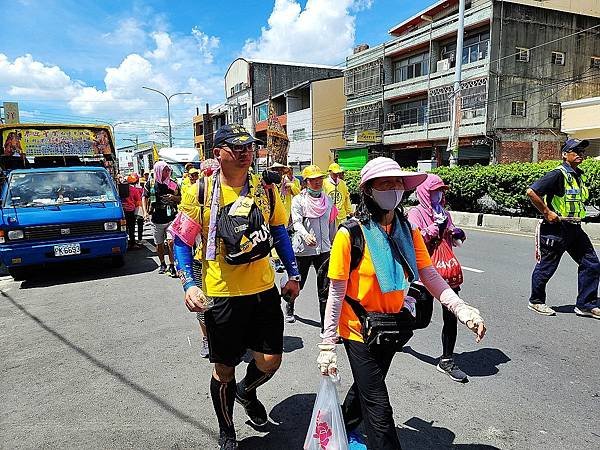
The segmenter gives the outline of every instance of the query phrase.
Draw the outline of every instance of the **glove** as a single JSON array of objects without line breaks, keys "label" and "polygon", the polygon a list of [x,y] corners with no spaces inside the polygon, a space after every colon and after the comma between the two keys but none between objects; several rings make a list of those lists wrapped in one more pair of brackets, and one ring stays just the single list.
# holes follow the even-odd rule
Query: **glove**
[{"label": "glove", "polygon": [[335,348],[335,344],[318,344],[320,351],[319,355],[317,359],[317,363],[322,374],[325,375],[329,374],[333,375],[337,373],[337,357]]},{"label": "glove", "polygon": [[463,241],[467,238],[466,237],[465,232],[460,228],[454,228],[454,229],[452,232],[452,238],[455,239]]},{"label": "glove", "polygon": [[463,304],[456,307],[456,316],[461,323],[465,324],[469,321],[473,321],[476,324],[483,323],[483,319],[480,315],[480,313],[478,309],[471,306],[467,304]]}]

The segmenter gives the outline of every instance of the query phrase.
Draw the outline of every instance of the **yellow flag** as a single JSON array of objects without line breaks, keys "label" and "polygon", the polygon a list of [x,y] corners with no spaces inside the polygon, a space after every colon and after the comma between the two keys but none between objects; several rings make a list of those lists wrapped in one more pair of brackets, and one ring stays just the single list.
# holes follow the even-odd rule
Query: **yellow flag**
[{"label": "yellow flag", "polygon": [[153,157],[154,163],[158,162],[159,160],[159,156],[157,148],[155,144],[153,146]]}]

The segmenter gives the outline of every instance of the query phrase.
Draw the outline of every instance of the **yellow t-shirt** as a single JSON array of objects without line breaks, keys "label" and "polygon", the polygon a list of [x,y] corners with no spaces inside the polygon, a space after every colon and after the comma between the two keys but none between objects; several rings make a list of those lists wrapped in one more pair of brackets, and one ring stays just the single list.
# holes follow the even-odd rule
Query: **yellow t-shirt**
[{"label": "yellow t-shirt", "polygon": [[345,181],[340,179],[337,184],[332,183],[329,178],[326,178],[323,183],[323,188],[325,192],[332,200],[338,210],[338,221],[342,222],[345,221],[347,216],[351,214],[352,211],[349,192]]},{"label": "yellow t-shirt", "polygon": [[[346,293],[350,298],[358,300],[367,311],[390,313],[398,313],[403,306],[405,294],[403,290],[386,293],[382,293],[378,282],[368,246],[365,240],[364,255],[356,269],[350,272],[351,252],[351,244],[348,229],[342,228],[336,235],[331,249],[328,276],[333,280],[348,280]],[[348,303],[343,300],[341,314],[337,333],[343,338],[356,341],[363,342],[360,321]],[[416,257],[417,266],[419,270],[432,264],[430,257],[419,229],[413,229],[412,234]]]},{"label": "yellow t-shirt", "polygon": [[283,202],[286,212],[288,219],[291,215],[291,208],[292,198],[300,193],[301,189],[300,183],[298,179],[294,177],[294,180],[291,188],[286,195],[282,198]]},{"label": "yellow t-shirt", "polygon": [[[206,245],[203,246],[202,257],[203,289],[207,296],[222,297],[250,295],[262,292],[271,288],[274,283],[274,272],[268,257],[246,264],[238,265],[231,265],[225,262],[223,255],[225,251],[223,243],[217,241],[217,255],[215,261],[207,261],[205,257]],[[271,220],[268,194],[262,189],[260,178],[256,175],[252,175],[251,182],[256,193],[255,200],[263,215],[266,223],[272,226],[287,225],[287,218],[284,207],[276,187],[273,185],[275,204]],[[203,209],[202,232],[203,243],[207,241],[210,216],[210,200],[212,193],[212,178],[206,177],[205,182],[205,190],[207,203]],[[221,189],[219,203],[221,207],[231,204],[238,198],[242,188],[234,188],[221,184]],[[186,205],[186,210],[195,214],[195,218],[199,216],[200,206],[196,199],[198,206]],[[185,198],[191,200],[188,188]],[[193,189],[195,193],[197,199],[197,189]]]}]

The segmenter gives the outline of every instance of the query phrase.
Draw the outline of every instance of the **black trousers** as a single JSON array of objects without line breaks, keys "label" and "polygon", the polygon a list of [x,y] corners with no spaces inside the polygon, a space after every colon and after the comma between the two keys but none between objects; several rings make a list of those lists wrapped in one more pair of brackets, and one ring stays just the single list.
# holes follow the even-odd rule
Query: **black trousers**
[{"label": "black trousers", "polygon": [[[443,324],[441,336],[443,353],[442,351],[442,358],[447,359],[453,357],[457,336],[457,326],[458,322],[456,316],[442,304],[442,310]],[[461,287],[451,288],[458,294]],[[425,294],[433,299],[431,295],[427,290]]]},{"label": "black trousers", "polygon": [[142,241],[143,237],[144,219],[141,217],[137,217],[136,216],[138,241]]},{"label": "black trousers", "polygon": [[364,419],[367,438],[367,445],[369,449],[386,450],[397,450],[401,448],[397,434],[385,379],[396,350],[375,345],[371,351],[364,343],[345,339],[344,343],[353,375],[354,382],[347,395],[342,406],[342,410],[347,431],[353,431]]},{"label": "black trousers", "polygon": [[126,226],[127,228],[129,239],[129,245],[134,245],[136,241],[135,240],[135,235],[136,219],[135,212],[133,211],[125,211]]},{"label": "black trousers", "polygon": [[576,303],[577,307],[587,309],[599,306],[598,299],[598,291],[600,272],[600,263],[595,250],[588,236],[580,225],[562,222],[555,224],[543,222],[540,226],[540,249],[541,258],[534,268],[532,275],[532,287],[529,303],[546,303],[546,285],[557,269],[562,256],[566,251],[578,265],[578,293]]},{"label": "black trousers", "polygon": [[[328,258],[330,254],[328,251],[317,255],[307,256],[297,256],[296,259],[301,278],[300,285],[301,291],[304,287],[311,265],[315,268],[315,272],[319,275],[318,270]],[[325,309],[327,300],[327,295],[323,298],[319,298],[319,306],[320,316],[321,332],[323,332],[324,326]],[[326,277],[328,275],[323,272],[320,277],[317,275],[317,292],[326,292],[325,286],[328,281]]]}]

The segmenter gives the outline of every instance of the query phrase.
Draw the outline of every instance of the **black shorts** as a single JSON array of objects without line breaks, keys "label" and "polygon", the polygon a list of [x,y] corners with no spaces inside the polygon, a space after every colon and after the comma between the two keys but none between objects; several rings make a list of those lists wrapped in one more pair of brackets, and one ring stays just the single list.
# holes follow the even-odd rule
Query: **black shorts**
[{"label": "black shorts", "polygon": [[274,285],[271,289],[257,294],[231,297],[214,297],[214,306],[205,312],[205,322],[207,329],[210,359],[211,363],[219,363],[230,367],[234,367],[239,364],[248,348],[257,352],[272,355],[282,354],[283,348],[283,336],[284,326],[283,315],[280,304],[281,298],[277,289]]}]

